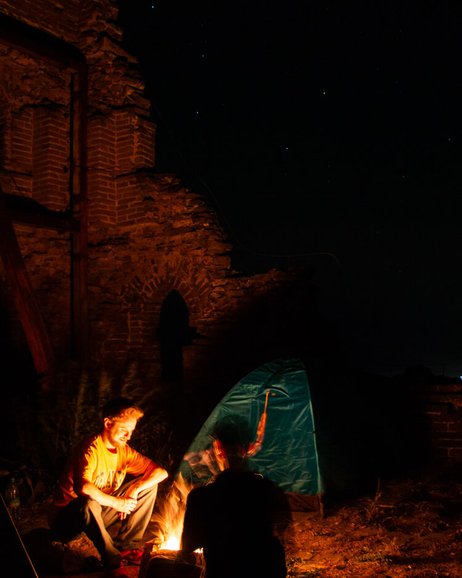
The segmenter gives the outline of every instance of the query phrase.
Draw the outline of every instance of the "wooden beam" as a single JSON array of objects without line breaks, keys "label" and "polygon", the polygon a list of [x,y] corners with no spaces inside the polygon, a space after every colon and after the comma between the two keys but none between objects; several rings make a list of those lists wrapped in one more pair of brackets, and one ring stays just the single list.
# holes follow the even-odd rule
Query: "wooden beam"
[{"label": "wooden beam", "polygon": [[51,344],[38,306],[32,288],[12,223],[7,210],[4,195],[0,189],[0,253],[4,266],[7,281],[12,293],[15,306],[29,346],[36,371],[41,381],[43,390],[47,393],[49,386],[49,379],[52,373],[54,364]]},{"label": "wooden beam", "polygon": [[35,228],[41,228],[63,232],[78,232],[80,228],[78,220],[73,217],[69,211],[61,212],[50,210],[29,198],[18,195],[3,193],[6,206],[10,220],[14,223],[19,223],[29,225]]}]

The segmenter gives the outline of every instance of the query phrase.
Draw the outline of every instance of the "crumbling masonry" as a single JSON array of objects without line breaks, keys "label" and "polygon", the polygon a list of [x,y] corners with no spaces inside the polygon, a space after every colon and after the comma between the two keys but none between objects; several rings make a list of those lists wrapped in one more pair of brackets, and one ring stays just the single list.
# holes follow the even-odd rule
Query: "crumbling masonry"
[{"label": "crumbling masonry", "polygon": [[[315,308],[308,276],[274,271],[247,279],[232,270],[228,243],[216,217],[199,195],[185,188],[175,175],[157,173],[155,163],[155,126],[150,119],[150,103],[146,99],[137,61],[122,48],[122,31],[117,22],[117,2],[109,0],[0,0],[0,154],[3,232],[2,309],[8,311],[8,347],[24,348],[26,341],[44,389],[57,386],[50,377],[68,371],[69,362],[117,375],[135,362],[146,386],[173,380],[193,389],[198,384],[225,387],[273,354],[285,354],[290,341],[308,342]],[[297,302],[303,303],[305,314],[295,310]]]}]

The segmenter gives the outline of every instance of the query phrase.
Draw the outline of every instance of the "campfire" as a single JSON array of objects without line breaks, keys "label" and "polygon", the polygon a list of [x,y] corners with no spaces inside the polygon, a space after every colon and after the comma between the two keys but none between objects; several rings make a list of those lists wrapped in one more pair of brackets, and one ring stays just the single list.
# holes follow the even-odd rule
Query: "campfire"
[{"label": "campfire", "polygon": [[192,488],[192,485],[185,480],[180,473],[173,483],[171,488],[166,498],[153,516],[152,521],[157,527],[158,531],[158,535],[153,542],[153,549],[162,550],[179,550],[186,506],[186,502],[187,496]]},{"label": "campfire", "polygon": [[189,483],[179,474],[173,483],[169,492],[152,517],[152,521],[156,528],[157,534],[155,538],[146,544],[140,571],[139,578],[162,578],[167,576],[171,578],[200,578],[203,570],[203,559],[201,550],[190,554],[185,554],[180,550],[187,495],[188,495],[193,486]]}]

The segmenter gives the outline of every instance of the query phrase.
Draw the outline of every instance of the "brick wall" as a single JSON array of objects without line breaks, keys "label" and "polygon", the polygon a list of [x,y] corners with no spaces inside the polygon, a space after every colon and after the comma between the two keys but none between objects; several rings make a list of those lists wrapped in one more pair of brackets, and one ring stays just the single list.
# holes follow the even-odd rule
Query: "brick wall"
[{"label": "brick wall", "polygon": [[122,111],[118,111],[114,113],[114,123],[116,130],[115,138],[116,140],[116,149],[115,168],[118,173],[128,173],[144,167],[150,167],[154,166],[154,126],[149,120],[137,114],[134,108]]},{"label": "brick wall", "polygon": [[33,109],[26,107],[21,110],[14,113],[11,120],[11,130],[8,131],[9,141],[9,158],[5,165],[9,168],[13,169],[16,173],[21,174],[31,175],[32,171],[34,124]]},{"label": "brick wall", "polygon": [[[233,271],[229,254],[231,248],[216,217],[200,196],[185,188],[176,175],[161,175],[155,171],[155,126],[149,118],[149,107],[135,58],[125,52],[121,44],[122,34],[116,23],[117,3],[107,0],[60,2],[56,0],[0,0],[0,12],[17,18],[72,44],[84,54],[88,69],[88,256],[89,307],[91,368],[120,374],[129,363],[136,361],[147,384],[159,384],[162,368],[159,334],[160,313],[168,296],[176,291],[188,312],[192,338],[182,347],[185,387],[212,384],[218,392],[275,351],[279,352],[289,337],[306,335],[310,331],[283,328],[288,319],[286,297],[282,288],[299,281],[295,277],[277,271],[247,279]],[[49,209],[62,210],[69,204],[69,132],[71,108],[70,82],[73,71],[18,49],[7,48],[0,58],[0,71],[7,80],[0,101],[0,117],[5,125],[4,172],[0,174],[2,189],[31,197]],[[69,236],[23,226],[17,228],[18,239],[53,346],[65,362],[69,346],[69,258]],[[305,302],[307,281],[299,299]],[[303,303],[310,312],[312,305]]]},{"label": "brick wall", "polygon": [[446,463],[462,463],[462,383],[450,383],[446,384],[434,384],[425,386],[425,392],[422,397],[423,409],[430,434],[432,450],[436,460]]},{"label": "brick wall", "polygon": [[69,132],[70,128],[68,114],[63,108],[58,106],[46,107],[41,106],[34,109],[34,124],[32,152],[33,191],[32,195],[35,200],[52,210],[63,211],[69,204]]},{"label": "brick wall", "polygon": [[94,114],[89,120],[88,131],[91,136],[88,143],[88,195],[90,224],[94,221],[114,225],[117,221],[117,212],[116,185],[114,171],[116,151],[115,134],[113,116],[106,114]]},{"label": "brick wall", "polygon": [[113,12],[116,2],[108,0],[2,0],[0,4],[1,12],[39,29],[69,41],[75,40],[80,29],[81,15],[84,20],[90,8],[96,18],[98,14],[105,23],[104,12],[108,18]]}]

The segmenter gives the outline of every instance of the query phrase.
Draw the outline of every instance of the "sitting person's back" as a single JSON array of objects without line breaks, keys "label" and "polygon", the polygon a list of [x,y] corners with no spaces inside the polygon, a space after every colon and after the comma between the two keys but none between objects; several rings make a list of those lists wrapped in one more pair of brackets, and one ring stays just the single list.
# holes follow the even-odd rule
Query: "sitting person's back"
[{"label": "sitting person's back", "polygon": [[274,484],[265,478],[248,470],[245,466],[245,459],[231,461],[228,469],[219,474],[212,484],[192,490],[188,496],[182,539],[182,549],[189,552],[203,547],[207,578],[284,578],[286,574],[285,553],[279,539],[275,536],[274,529],[281,515],[286,515],[282,507],[284,503],[282,493]]}]

